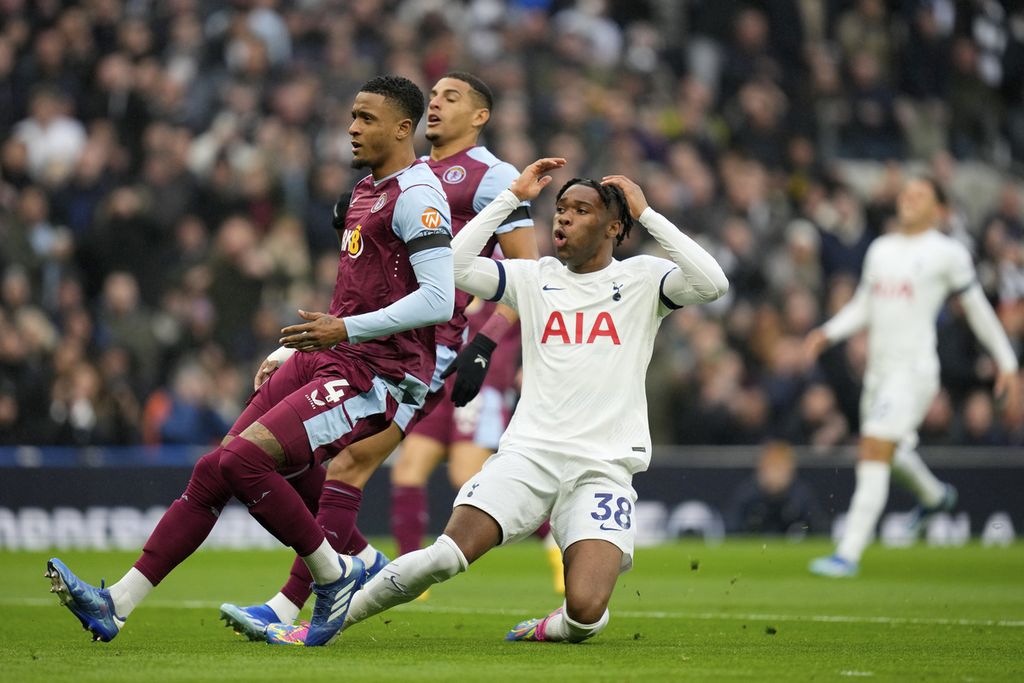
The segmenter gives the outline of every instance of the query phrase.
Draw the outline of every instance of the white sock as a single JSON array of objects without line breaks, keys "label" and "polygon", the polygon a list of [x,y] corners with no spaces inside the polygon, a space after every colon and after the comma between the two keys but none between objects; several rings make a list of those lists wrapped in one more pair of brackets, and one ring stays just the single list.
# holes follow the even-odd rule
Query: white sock
[{"label": "white sock", "polygon": [[295,605],[291,600],[279,592],[265,603],[271,608],[278,617],[279,621],[286,624],[292,624],[299,614],[300,607]]},{"label": "white sock", "polygon": [[371,544],[367,543],[367,546],[361,551],[354,556],[363,561],[367,568],[376,560],[377,554],[378,551]]},{"label": "white sock", "polygon": [[900,479],[917,497],[920,503],[926,507],[934,507],[941,502],[945,492],[945,486],[930,470],[915,450],[908,448],[897,447],[893,463],[893,471]]},{"label": "white sock", "polygon": [[325,538],[320,547],[311,554],[302,557],[310,571],[315,583],[322,586],[336,581],[342,577],[344,571],[348,569],[347,565],[343,568],[338,554]]},{"label": "white sock", "polygon": [[848,561],[857,563],[874,533],[878,520],[887,500],[890,476],[890,464],[878,461],[864,460],[858,462],[856,468],[856,486],[847,517],[846,528],[835,554]]},{"label": "white sock", "polygon": [[608,624],[610,617],[610,612],[606,609],[600,619],[592,624],[584,624],[576,621],[569,617],[564,602],[562,610],[548,617],[545,627],[544,640],[554,642],[560,642],[565,641],[575,643],[581,642],[592,637],[602,631]]},{"label": "white sock", "polygon": [[467,569],[469,564],[461,550],[452,539],[442,534],[431,546],[402,556],[391,562],[359,591],[354,595],[345,623],[347,627],[392,607],[413,600],[431,586],[446,580]]},{"label": "white sock", "polygon": [[119,581],[109,587],[111,598],[114,604],[116,616],[125,619],[135,609],[155,586],[136,568],[132,567]]}]

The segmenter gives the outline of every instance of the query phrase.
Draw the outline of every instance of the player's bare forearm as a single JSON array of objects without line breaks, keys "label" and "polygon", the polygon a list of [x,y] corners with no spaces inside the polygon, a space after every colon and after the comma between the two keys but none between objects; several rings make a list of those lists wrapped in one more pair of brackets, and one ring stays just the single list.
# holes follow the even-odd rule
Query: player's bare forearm
[{"label": "player's bare forearm", "polygon": [[815,328],[808,333],[804,340],[802,347],[802,351],[806,365],[810,366],[814,364],[819,356],[829,346],[829,340],[824,331],[820,328]]},{"label": "player's bare forearm", "polygon": [[504,304],[498,303],[491,317],[497,316],[501,316],[510,326],[516,324],[519,320],[518,312],[514,309]]},{"label": "player's bare forearm", "polygon": [[551,182],[552,178],[544,174],[550,171],[564,166],[567,161],[563,158],[541,158],[529,165],[515,181],[511,184],[510,189],[520,201],[528,201],[536,198],[543,189]]},{"label": "player's bare forearm", "polygon": [[509,232],[498,234],[497,239],[503,255],[507,258],[514,259],[524,259],[537,260],[540,256],[534,227],[519,227]]},{"label": "player's bare forearm", "polygon": [[1010,425],[1019,425],[1024,417],[1021,413],[1022,405],[1021,386],[1018,372],[1014,370],[1004,370],[998,374],[994,389],[995,396],[1002,401],[1003,414]]},{"label": "player's bare forearm", "polygon": [[306,352],[316,351],[331,348],[337,344],[349,340],[344,320],[324,313],[299,310],[299,315],[309,322],[282,328],[281,333],[282,337],[278,342],[286,348]]}]

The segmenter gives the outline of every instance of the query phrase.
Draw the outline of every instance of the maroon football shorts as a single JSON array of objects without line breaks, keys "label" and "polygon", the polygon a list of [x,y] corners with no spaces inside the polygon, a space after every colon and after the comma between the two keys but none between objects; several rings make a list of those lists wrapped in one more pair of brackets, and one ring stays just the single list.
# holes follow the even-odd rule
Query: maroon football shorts
[{"label": "maroon football shorts", "polygon": [[389,392],[383,380],[358,358],[329,351],[297,352],[275,371],[254,393],[228,434],[237,436],[256,420],[268,429],[283,447],[287,463],[285,471],[320,463],[335,455],[346,446],[383,430],[391,423],[399,404]]}]

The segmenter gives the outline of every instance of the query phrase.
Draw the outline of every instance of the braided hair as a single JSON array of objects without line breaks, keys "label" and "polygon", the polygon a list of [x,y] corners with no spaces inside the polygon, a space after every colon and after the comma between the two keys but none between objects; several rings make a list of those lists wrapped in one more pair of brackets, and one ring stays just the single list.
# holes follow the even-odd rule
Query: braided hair
[{"label": "braided hair", "polygon": [[558,192],[555,198],[557,202],[572,185],[580,185],[594,189],[600,197],[604,205],[622,225],[620,232],[616,235],[616,246],[620,245],[630,234],[634,221],[629,209],[628,203],[622,190],[618,186],[602,184],[594,179],[586,178],[572,178]]}]

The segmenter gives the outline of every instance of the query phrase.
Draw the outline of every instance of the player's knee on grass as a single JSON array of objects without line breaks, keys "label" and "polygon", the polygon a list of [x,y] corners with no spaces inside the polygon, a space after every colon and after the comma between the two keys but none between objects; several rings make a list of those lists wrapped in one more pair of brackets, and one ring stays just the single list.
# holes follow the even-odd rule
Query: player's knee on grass
[{"label": "player's knee on grass", "polygon": [[594,624],[600,621],[607,612],[607,607],[610,596],[600,594],[586,587],[578,588],[574,591],[567,586],[565,606],[566,614],[574,621],[583,624]]},{"label": "player's knee on grass", "polygon": [[610,619],[610,614],[606,608],[593,622],[584,622],[574,618],[567,611],[563,615],[562,632],[565,641],[573,643],[579,643],[593,637],[605,629]]}]

